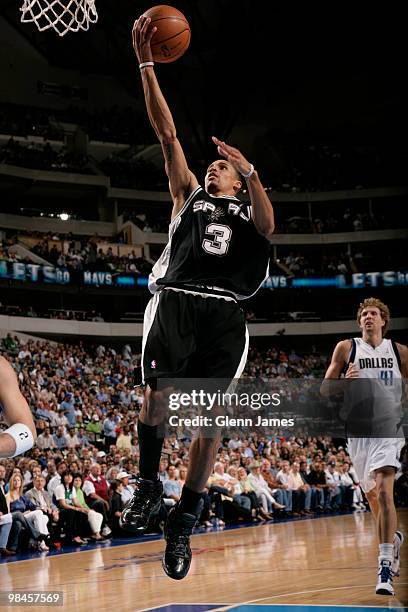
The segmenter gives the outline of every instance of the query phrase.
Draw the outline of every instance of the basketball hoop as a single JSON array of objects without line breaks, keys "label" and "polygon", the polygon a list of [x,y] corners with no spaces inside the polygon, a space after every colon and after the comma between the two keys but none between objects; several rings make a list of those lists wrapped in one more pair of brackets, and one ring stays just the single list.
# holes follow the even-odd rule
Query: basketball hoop
[{"label": "basketball hoop", "polygon": [[69,31],[76,32],[81,29],[87,32],[90,23],[96,23],[98,18],[97,12],[95,6],[95,0],[24,0],[23,4],[20,10],[22,12],[21,23],[35,22],[40,32],[53,28],[60,36],[64,36]]}]

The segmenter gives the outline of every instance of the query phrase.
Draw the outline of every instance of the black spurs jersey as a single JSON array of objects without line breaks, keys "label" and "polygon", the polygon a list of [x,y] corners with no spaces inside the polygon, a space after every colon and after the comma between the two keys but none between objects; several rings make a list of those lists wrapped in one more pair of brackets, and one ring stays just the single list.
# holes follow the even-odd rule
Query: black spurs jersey
[{"label": "black spurs jersey", "polygon": [[251,206],[242,202],[233,196],[212,196],[199,186],[189,196],[182,209],[169,225],[169,240],[161,256],[155,265],[149,278],[149,290],[154,293],[163,287],[196,288],[226,291],[232,294],[238,299],[245,299],[255,294],[268,275],[269,267],[269,241],[257,232],[251,217]]}]

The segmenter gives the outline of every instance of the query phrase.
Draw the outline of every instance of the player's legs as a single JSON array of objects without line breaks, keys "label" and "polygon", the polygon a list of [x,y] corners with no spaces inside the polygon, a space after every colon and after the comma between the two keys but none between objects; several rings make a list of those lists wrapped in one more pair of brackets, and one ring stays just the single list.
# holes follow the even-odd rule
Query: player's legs
[{"label": "player's legs", "polygon": [[[375,486],[369,491],[365,492],[365,495],[369,504],[370,509],[376,522],[378,522],[379,510],[379,506],[377,492],[377,487]],[[378,533],[380,541],[381,541],[380,533]]]},{"label": "player's legs", "polygon": [[394,536],[397,526],[397,515],[394,503],[393,492],[395,477],[395,468],[391,467],[385,467],[377,470],[376,473],[377,493],[379,510],[378,517],[378,530],[380,538],[380,543],[387,542],[389,543],[393,541]]},{"label": "player's legs", "polygon": [[[209,438],[199,437],[194,439],[190,447],[189,456],[189,464],[194,468],[189,468],[186,479],[186,485],[192,490],[202,492],[204,489],[213,469],[218,449],[220,445],[220,436],[218,435],[214,438]],[[195,466],[200,466],[199,470],[193,467]]]},{"label": "player's legs", "polygon": [[[229,302],[222,299],[196,297],[199,301],[197,327],[197,350],[188,372],[191,377],[207,379],[203,384],[214,392],[219,382],[227,385],[219,391],[226,391],[232,379],[237,378],[241,375],[245,364],[248,347],[248,336],[242,311],[234,301]],[[167,575],[174,579],[182,579],[187,575],[191,562],[192,553],[190,548],[189,539],[200,512],[202,493],[213,468],[220,440],[219,432],[213,431],[193,440],[190,450],[189,465],[186,483],[183,488],[180,501],[171,510],[165,527],[166,549],[163,559],[163,567]]]},{"label": "player's legs", "polygon": [[140,454],[139,471],[139,477],[133,497],[127,503],[120,518],[120,524],[122,528],[139,533],[146,530],[150,518],[160,507],[163,489],[162,484],[158,478],[159,465],[164,438],[163,429],[167,404],[162,392],[153,391],[148,384],[145,391],[144,401],[137,425]]},{"label": "player's legs", "polygon": [[169,577],[178,580],[186,576],[190,567],[192,556],[189,539],[202,509],[202,494],[213,468],[216,456],[220,443],[220,436],[214,438],[198,437],[192,441],[189,452],[189,467],[185,485],[183,487],[180,501],[171,510],[165,526],[166,549],[162,561],[163,569]]},{"label": "player's legs", "polygon": [[392,582],[393,574],[392,567],[394,560],[394,540],[397,524],[397,516],[393,496],[393,489],[395,477],[395,467],[384,467],[376,470],[376,483],[378,506],[378,515],[377,522],[379,538],[379,563],[378,580],[376,589],[376,593],[390,595],[394,594]]},{"label": "player's legs", "polygon": [[144,380],[147,384],[143,404],[137,425],[140,454],[139,477],[134,494],[123,510],[119,524],[125,529],[139,533],[145,531],[152,515],[160,509],[163,488],[158,476],[160,459],[164,438],[164,427],[168,414],[168,395],[173,391],[171,387],[157,389],[157,379],[168,379],[182,377],[185,373],[185,366],[195,348],[194,329],[195,314],[185,295],[165,290],[153,297],[145,311],[142,362]]}]

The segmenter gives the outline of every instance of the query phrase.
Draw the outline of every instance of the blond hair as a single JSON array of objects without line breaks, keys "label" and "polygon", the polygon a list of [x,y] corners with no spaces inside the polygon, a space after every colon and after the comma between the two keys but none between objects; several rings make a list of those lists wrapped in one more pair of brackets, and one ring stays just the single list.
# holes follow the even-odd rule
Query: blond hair
[{"label": "blond hair", "polygon": [[382,336],[384,337],[386,333],[390,319],[390,311],[387,305],[377,298],[371,297],[365,299],[359,306],[357,313],[357,322],[360,326],[360,320],[362,313],[365,308],[374,307],[378,308],[380,312],[381,317],[385,324],[382,328]]},{"label": "blond hair", "polygon": [[13,472],[9,480],[9,490],[7,494],[6,495],[6,500],[9,507],[10,502],[13,501],[12,497],[12,493],[13,491],[14,493],[15,489],[14,483],[16,478],[20,478],[20,486],[18,490],[18,497],[17,499],[21,497],[23,493],[23,479],[20,473],[16,471],[14,472]]}]

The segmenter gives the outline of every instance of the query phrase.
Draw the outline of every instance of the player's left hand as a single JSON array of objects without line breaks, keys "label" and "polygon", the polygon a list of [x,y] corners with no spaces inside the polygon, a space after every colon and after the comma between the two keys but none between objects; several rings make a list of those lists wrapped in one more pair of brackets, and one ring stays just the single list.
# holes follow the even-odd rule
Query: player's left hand
[{"label": "player's left hand", "polygon": [[222,157],[226,158],[229,163],[241,174],[247,174],[251,171],[251,166],[250,162],[246,159],[238,149],[229,145],[214,136],[213,135],[212,139],[214,143],[217,147],[218,152]]}]

